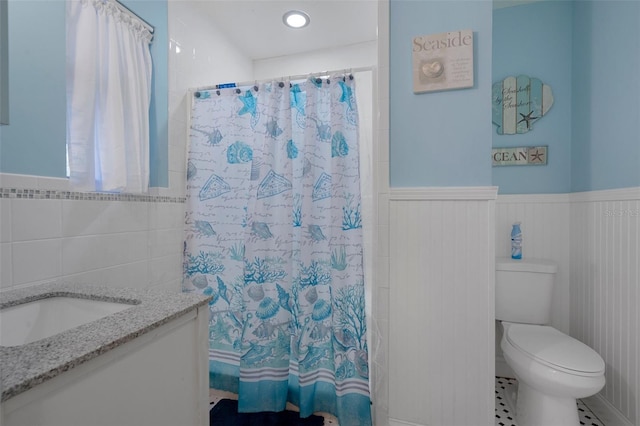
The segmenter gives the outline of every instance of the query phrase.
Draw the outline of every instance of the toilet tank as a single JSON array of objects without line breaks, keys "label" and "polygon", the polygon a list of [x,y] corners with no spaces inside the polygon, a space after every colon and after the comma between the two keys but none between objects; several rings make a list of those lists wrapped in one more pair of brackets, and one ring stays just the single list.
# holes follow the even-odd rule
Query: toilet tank
[{"label": "toilet tank", "polygon": [[496,319],[503,321],[532,324],[548,324],[550,320],[551,301],[555,275],[557,271],[557,264],[549,260],[535,259],[528,259],[516,260],[509,258],[496,258],[495,288],[496,300]]}]

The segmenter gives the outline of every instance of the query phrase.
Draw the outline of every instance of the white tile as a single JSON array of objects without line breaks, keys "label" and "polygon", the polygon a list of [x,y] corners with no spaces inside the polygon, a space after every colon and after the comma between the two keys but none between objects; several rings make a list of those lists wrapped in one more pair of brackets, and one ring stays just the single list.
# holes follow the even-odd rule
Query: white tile
[{"label": "white tile", "polygon": [[181,281],[179,278],[178,280],[174,280],[161,283],[150,283],[150,287],[157,290],[168,291],[178,293],[182,293]]},{"label": "white tile", "polygon": [[176,196],[181,197],[185,195],[186,189],[186,173],[181,172],[169,171],[169,188],[172,196]]},{"label": "white tile", "polygon": [[12,202],[12,241],[27,241],[54,238],[58,238],[62,235],[61,228],[61,200],[49,199],[14,199]]},{"label": "white tile", "polygon": [[387,288],[380,287],[376,289],[377,302],[376,305],[376,311],[375,315],[378,320],[389,320],[389,289]]},{"label": "white tile", "polygon": [[379,103],[387,102],[388,104],[390,98],[389,79],[389,67],[381,65],[377,67],[378,75],[378,79],[379,83],[378,88],[378,95]]},{"label": "white tile", "polygon": [[378,174],[378,184],[377,188],[380,193],[388,193],[390,188],[389,181],[389,166],[390,166],[389,162],[384,162],[380,161],[377,166]]},{"label": "white tile", "polygon": [[107,232],[107,224],[101,218],[102,214],[107,208],[110,202],[106,201],[88,200],[62,200],[62,231],[64,237],[70,237],[86,235],[101,234]]},{"label": "white tile", "polygon": [[389,225],[382,225],[378,227],[378,241],[377,245],[378,251],[378,257],[389,257]]},{"label": "white tile", "polygon": [[65,177],[66,178],[37,177],[37,188],[42,190],[72,191],[70,184],[69,179]]},{"label": "white tile", "polygon": [[0,200],[0,243],[6,243],[12,241],[12,221],[11,206],[12,200],[10,199],[4,198]]},{"label": "white tile", "polygon": [[139,202],[84,200],[64,200],[62,206],[62,222],[63,236],[68,237],[78,236],[141,231],[148,229],[148,210],[151,203]]},{"label": "white tile", "polygon": [[377,217],[378,225],[389,225],[389,198],[387,194],[381,194],[378,199],[378,208]]},{"label": "white tile", "polygon": [[389,106],[388,102],[382,102],[378,101],[379,116],[379,120],[377,124],[377,130],[390,129],[389,122]]},{"label": "white tile", "polygon": [[105,272],[108,285],[116,287],[121,287],[141,289],[147,287],[149,283],[149,264],[148,260],[122,265],[112,268],[107,269]]},{"label": "white tile", "polygon": [[183,251],[183,242],[184,234],[181,229],[165,229],[161,230],[149,231],[149,255],[151,259],[171,255],[181,255]]},{"label": "white tile", "polygon": [[61,239],[50,239],[48,240],[42,240],[12,243],[12,266],[13,282],[15,285],[51,279],[59,278],[61,274]]},{"label": "white tile", "polygon": [[32,189],[37,188],[38,179],[36,176],[15,174],[4,173],[0,173],[0,187],[6,188],[27,189]]},{"label": "white tile", "polygon": [[375,273],[375,286],[378,288],[389,288],[389,279],[390,257],[382,257],[378,256],[376,262],[376,267],[377,269]]},{"label": "white tile", "polygon": [[144,260],[148,258],[148,232],[137,232],[64,238],[62,245],[62,267],[64,275],[69,275]]},{"label": "white tile", "polygon": [[149,206],[153,203],[141,202],[111,202],[106,211],[106,218],[103,219],[108,222],[108,233],[123,232],[132,232],[148,230],[148,212]]},{"label": "white tile", "polygon": [[[179,120],[173,120],[170,122],[169,137],[169,147],[179,147],[186,152],[186,145],[188,134],[188,127],[187,123]],[[176,95],[176,101],[178,105],[182,100],[183,94],[178,98]],[[181,115],[186,114],[183,110],[174,112]]]},{"label": "white tile", "polygon": [[5,289],[13,285],[12,278],[12,249],[10,243],[0,243],[0,289]]},{"label": "white tile", "polygon": [[[180,144],[172,145],[169,146],[169,170],[185,174],[186,172],[186,149],[184,143]],[[184,136],[183,139],[184,142]]]},{"label": "white tile", "polygon": [[91,285],[97,285],[120,288],[128,288],[143,289],[148,287],[148,261],[144,260],[115,266],[111,267],[93,270],[86,272],[65,276],[66,281]]},{"label": "white tile", "polygon": [[150,280],[150,286],[161,286],[167,283],[181,283],[182,273],[182,255],[171,255],[149,260]]},{"label": "white tile", "polygon": [[389,131],[388,127],[383,129],[376,129],[377,143],[377,155],[378,163],[383,162],[389,162],[390,155],[389,154],[389,146],[388,142],[389,138]]},{"label": "white tile", "polygon": [[62,275],[65,282],[75,283],[84,285],[103,286],[107,285],[105,277],[105,273],[106,267],[101,269],[96,269],[85,272],[78,273],[69,275]]},{"label": "white tile", "polygon": [[[517,379],[497,377],[495,379],[495,426],[518,426],[517,419],[515,412],[515,397],[517,390]],[[582,400],[576,400],[576,407],[580,425],[599,426],[603,426],[610,423],[603,423]]]},{"label": "white tile", "polygon": [[185,208],[185,203],[151,203],[149,207],[149,230],[167,229],[171,228],[176,229],[183,229],[185,220],[184,218]]}]

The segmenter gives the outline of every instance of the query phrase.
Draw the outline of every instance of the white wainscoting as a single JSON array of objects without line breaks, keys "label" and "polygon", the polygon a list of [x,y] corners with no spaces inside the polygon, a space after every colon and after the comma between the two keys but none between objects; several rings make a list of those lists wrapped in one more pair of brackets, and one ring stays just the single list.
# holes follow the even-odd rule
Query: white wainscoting
[{"label": "white wainscoting", "polygon": [[495,201],[497,189],[493,187],[472,188],[442,188],[394,189],[390,190],[389,231],[390,246],[389,379],[389,425],[492,425],[494,421],[494,275]]},{"label": "white wainscoting", "polygon": [[[634,425],[640,424],[640,220],[640,188],[625,189],[571,194],[570,220],[571,228],[570,316],[571,334],[595,349],[604,358],[606,365],[606,386],[595,399],[604,399],[603,407],[615,418],[620,416],[611,409],[617,410]],[[605,424],[612,426],[625,423],[622,418]]]}]

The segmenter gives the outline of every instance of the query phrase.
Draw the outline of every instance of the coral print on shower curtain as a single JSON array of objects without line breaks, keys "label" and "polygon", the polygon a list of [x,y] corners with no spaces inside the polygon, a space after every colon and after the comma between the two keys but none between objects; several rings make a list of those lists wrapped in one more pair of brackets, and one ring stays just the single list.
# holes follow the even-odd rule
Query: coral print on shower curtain
[{"label": "coral print on shower curtain", "polygon": [[214,296],[210,304],[210,386],[238,392],[240,412],[282,411],[288,400],[299,406],[303,418],[319,410],[336,414],[342,426],[371,424],[366,334],[358,144],[358,122],[353,76],[342,76],[294,82],[274,82],[254,87],[196,92],[193,100],[187,183],[187,203],[183,290],[197,291]]}]

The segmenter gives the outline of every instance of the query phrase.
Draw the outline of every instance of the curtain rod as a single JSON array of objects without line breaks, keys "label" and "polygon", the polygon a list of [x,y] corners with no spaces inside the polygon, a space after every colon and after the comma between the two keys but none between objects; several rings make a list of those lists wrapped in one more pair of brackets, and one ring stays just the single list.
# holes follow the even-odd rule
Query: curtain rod
[{"label": "curtain rod", "polygon": [[196,88],[192,88],[189,90],[194,92],[230,88],[235,88],[269,82],[276,80],[281,80],[285,79],[292,80],[299,80],[314,76],[325,76],[337,73],[353,73],[373,70],[375,66],[367,66],[363,67],[342,69],[331,71],[327,71],[312,73],[288,76],[259,80],[254,80],[250,81],[219,84],[211,86],[205,86]]},{"label": "curtain rod", "polygon": [[[118,0],[114,0],[115,5],[123,12],[127,14],[140,20],[141,22],[145,27],[145,28],[153,34],[155,29],[154,26],[149,23],[128,7],[119,1]],[[108,0],[102,0],[105,2]]]}]

